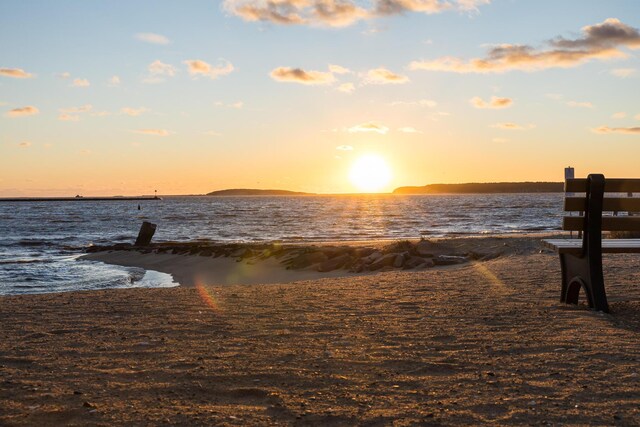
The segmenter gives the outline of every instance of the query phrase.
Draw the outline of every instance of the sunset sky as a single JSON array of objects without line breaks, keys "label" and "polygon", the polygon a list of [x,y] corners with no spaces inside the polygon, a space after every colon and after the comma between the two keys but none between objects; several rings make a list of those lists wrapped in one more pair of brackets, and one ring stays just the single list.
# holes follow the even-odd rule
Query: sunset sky
[{"label": "sunset sky", "polygon": [[225,188],[276,188],[300,191],[338,193],[364,190],[349,178],[359,158],[373,155],[387,163],[391,179],[378,190],[389,191],[398,186],[464,182],[544,180],[561,181],[564,166],[573,165],[579,177],[593,171],[619,177],[640,177],[640,0],[366,0],[38,1],[0,0],[0,196],[107,195],[202,193]]}]

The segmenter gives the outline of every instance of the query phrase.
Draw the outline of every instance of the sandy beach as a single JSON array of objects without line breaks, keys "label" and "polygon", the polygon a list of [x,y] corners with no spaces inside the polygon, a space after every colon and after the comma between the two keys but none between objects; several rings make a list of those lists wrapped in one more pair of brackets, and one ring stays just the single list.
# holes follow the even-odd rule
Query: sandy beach
[{"label": "sandy beach", "polygon": [[[605,274],[612,314],[593,312],[584,305],[568,306],[558,303],[560,268],[556,255],[542,249],[536,237],[511,239],[499,258],[454,266],[405,271],[397,270],[337,277],[304,276],[292,283],[225,285],[203,282],[171,289],[131,289],[1,297],[0,304],[0,425],[478,425],[640,425],[640,271],[637,257],[630,255],[605,256]],[[490,246],[497,241],[476,239],[473,245]]]}]

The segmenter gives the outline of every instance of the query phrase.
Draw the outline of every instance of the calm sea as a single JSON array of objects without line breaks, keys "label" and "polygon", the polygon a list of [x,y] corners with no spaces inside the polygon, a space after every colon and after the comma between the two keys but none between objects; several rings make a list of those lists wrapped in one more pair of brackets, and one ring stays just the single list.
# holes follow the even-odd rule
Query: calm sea
[{"label": "calm sea", "polygon": [[559,229],[563,194],[553,194],[506,194],[403,196],[379,195],[287,197],[168,197],[160,201],[138,201],[8,202],[0,203],[0,294],[36,293],[109,288],[175,286],[170,275],[140,269],[111,266],[96,262],[76,260],[88,245],[133,242],[142,221],[147,220],[159,225],[153,241],[198,240],[258,242],[263,241],[317,241],[391,239],[506,233],[539,232]]}]

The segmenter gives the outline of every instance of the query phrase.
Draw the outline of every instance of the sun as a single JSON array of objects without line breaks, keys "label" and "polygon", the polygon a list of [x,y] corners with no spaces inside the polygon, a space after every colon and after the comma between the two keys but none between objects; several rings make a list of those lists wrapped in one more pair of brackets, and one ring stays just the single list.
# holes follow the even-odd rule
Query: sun
[{"label": "sun", "polygon": [[353,163],[349,173],[349,179],[353,185],[363,192],[378,192],[388,185],[391,179],[391,171],[385,160],[381,156],[373,154],[368,154],[360,157]]}]

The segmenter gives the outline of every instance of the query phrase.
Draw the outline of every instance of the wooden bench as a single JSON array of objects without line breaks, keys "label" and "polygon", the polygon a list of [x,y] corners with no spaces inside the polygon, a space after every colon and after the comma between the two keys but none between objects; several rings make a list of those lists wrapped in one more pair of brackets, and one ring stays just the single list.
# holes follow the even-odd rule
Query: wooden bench
[{"label": "wooden bench", "polygon": [[[629,197],[627,193],[640,192],[640,179],[606,179],[602,174],[591,174],[585,179],[567,179],[565,185],[564,210],[568,212],[578,212],[579,216],[564,216],[562,230],[583,232],[582,238],[574,239],[556,239],[542,240],[545,245],[559,253],[562,278],[561,296],[560,301],[566,303],[577,304],[580,288],[584,289],[590,307],[605,312],[609,311],[605,289],[602,265],[602,253],[640,253],[640,239],[602,239],[602,231],[640,231],[640,216],[632,216],[636,212],[640,212],[640,198]],[[617,216],[618,212],[627,212],[629,215]],[[604,197],[605,193],[625,193],[611,195]],[[585,193],[578,196],[572,193]]]}]

